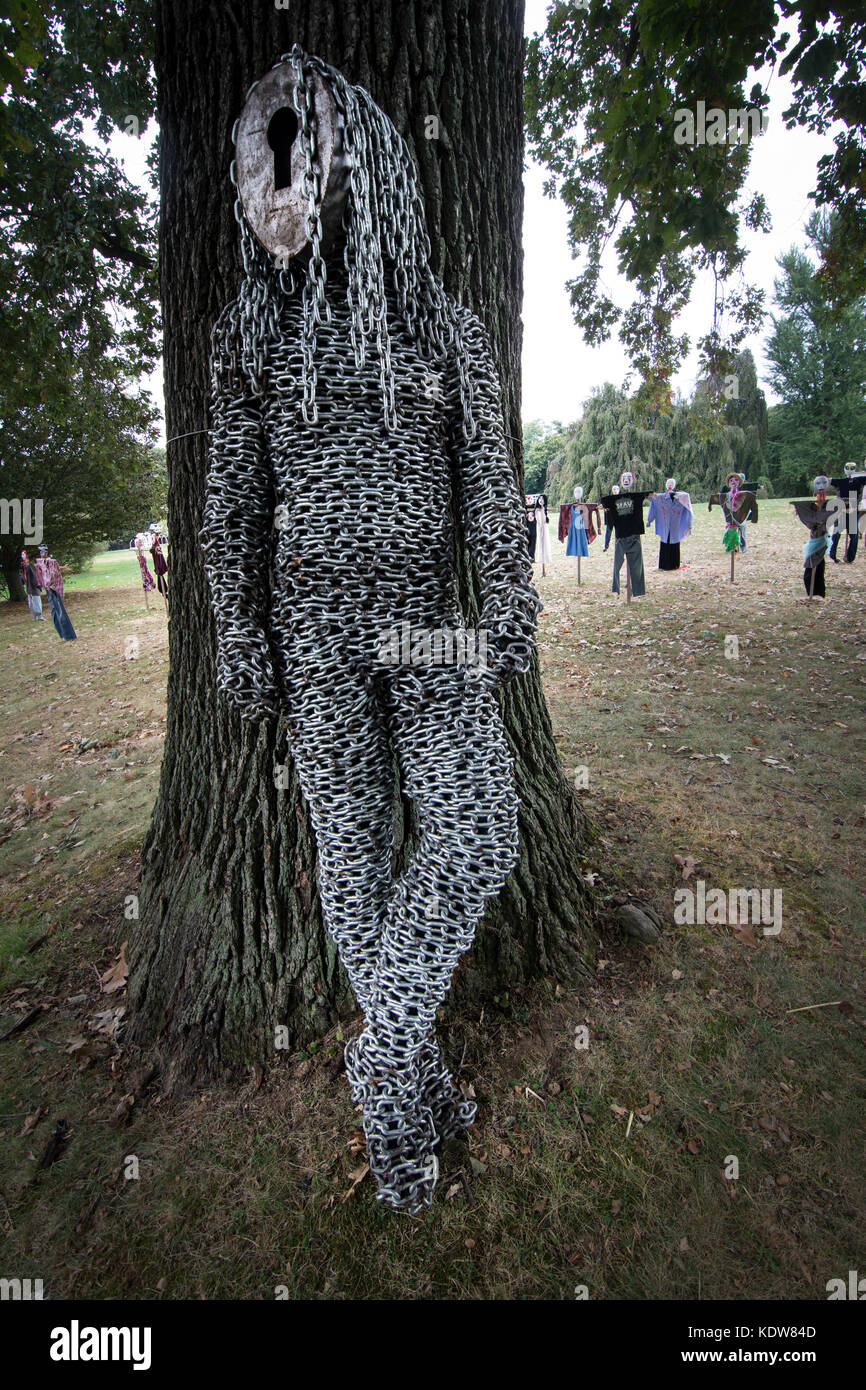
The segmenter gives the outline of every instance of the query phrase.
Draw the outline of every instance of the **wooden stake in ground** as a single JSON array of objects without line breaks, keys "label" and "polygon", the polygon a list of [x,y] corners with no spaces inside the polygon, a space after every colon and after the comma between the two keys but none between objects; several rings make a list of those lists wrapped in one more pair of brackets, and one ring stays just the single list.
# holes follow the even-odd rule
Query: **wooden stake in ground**
[{"label": "wooden stake in ground", "polygon": [[632,600],[632,592],[630,572],[628,557],[626,557],[626,587],[627,603],[630,604]]},{"label": "wooden stake in ground", "polygon": [[581,558],[579,555],[577,558],[577,584],[579,588],[581,584]]},{"label": "wooden stake in ground", "polygon": [[735,556],[736,552],[732,550],[730,558],[731,559],[730,580],[732,584],[735,582]]}]

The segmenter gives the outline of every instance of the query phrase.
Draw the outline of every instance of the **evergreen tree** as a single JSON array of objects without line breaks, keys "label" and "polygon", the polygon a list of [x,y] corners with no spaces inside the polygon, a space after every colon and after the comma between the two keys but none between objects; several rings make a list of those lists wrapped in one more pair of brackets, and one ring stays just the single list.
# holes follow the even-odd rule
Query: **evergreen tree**
[{"label": "evergreen tree", "polygon": [[838,314],[828,310],[823,297],[820,266],[834,235],[834,218],[813,213],[805,230],[812,254],[794,246],[777,261],[783,273],[775,282],[775,299],[781,313],[773,318],[773,330],[767,343],[768,379],[785,407],[773,413],[770,452],[770,475],[777,492],[798,495],[809,490],[814,476],[819,473],[838,476],[846,460],[862,461],[866,452],[866,299],[860,299]]}]

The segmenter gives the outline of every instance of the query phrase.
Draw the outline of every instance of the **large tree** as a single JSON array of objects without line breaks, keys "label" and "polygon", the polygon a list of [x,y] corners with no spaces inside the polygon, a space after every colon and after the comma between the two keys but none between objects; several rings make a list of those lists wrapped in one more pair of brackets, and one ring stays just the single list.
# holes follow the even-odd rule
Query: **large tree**
[{"label": "large tree", "polygon": [[[98,0],[72,7],[57,0],[17,0],[0,15],[0,198],[0,421],[0,494],[7,500],[38,499],[43,503],[46,534],[58,559],[77,564],[100,539],[136,526],[159,508],[160,477],[148,445],[155,436],[156,409],[137,383],[157,361],[160,348],[156,295],[155,200],[131,184],[105,144],[113,127],[143,131],[153,107],[147,0]],[[18,559],[22,536],[0,536],[0,563],[9,593],[19,598]]]},{"label": "large tree", "polygon": [[[607,337],[615,323],[641,377],[640,400],[647,409],[672,399],[671,377],[690,344],[674,327],[701,269],[714,275],[715,294],[699,346],[702,363],[714,387],[711,400],[719,427],[724,410],[723,379],[745,337],[760,325],[765,292],[741,280],[745,257],[741,229],[769,227],[769,210],[761,193],[743,199],[753,137],[768,106],[770,81],[776,71],[791,77],[794,99],[780,117],[788,125],[833,135],[835,148],[819,160],[815,202],[837,212],[833,233],[824,249],[822,294],[837,311],[866,291],[866,214],[862,195],[866,173],[866,11],[861,0],[754,0],[750,4],[720,6],[689,0],[557,0],[549,6],[546,30],[529,44],[526,102],[531,149],[550,172],[548,192],[561,195],[569,210],[569,245],[584,264],[569,286],[576,319],[592,344]],[[620,270],[636,288],[635,302],[624,312],[604,291],[601,273],[603,251],[613,240]],[[692,129],[679,115],[691,111]]]},{"label": "large tree", "polygon": [[553,477],[548,478],[551,502],[570,500],[575,483],[583,485],[588,502],[606,494],[626,467],[637,472],[639,486],[661,490],[667,477],[674,475],[679,486],[702,500],[718,489],[726,474],[735,469],[766,483],[763,444],[766,434],[766,403],[758,385],[753,357],[747,350],[737,356],[721,426],[709,419],[706,384],[700,383],[691,402],[678,400],[645,416],[635,409],[634,398],[609,383],[593,393],[584,406],[583,414],[565,438],[564,456]]},{"label": "large tree", "polygon": [[[78,570],[102,541],[138,529],[165,510],[165,474],[161,455],[146,442],[153,432],[153,409],[145,397],[127,394],[115,363],[102,363],[93,371],[86,359],[49,374],[23,371],[0,379],[0,492],[7,502],[13,499],[42,503],[42,533],[54,556]],[[27,544],[32,555],[41,536],[29,543],[20,531],[0,533],[0,579],[13,600],[24,597],[19,572],[21,550]]]},{"label": "large tree", "polygon": [[806,225],[810,253],[794,246],[777,261],[782,273],[775,283],[775,302],[781,312],[773,317],[773,329],[767,341],[768,379],[785,407],[775,413],[771,452],[777,490],[798,493],[809,490],[816,472],[838,476],[846,460],[862,461],[866,448],[866,298],[856,301],[838,315],[827,310],[819,270],[836,234],[836,218],[814,214]]},{"label": "large tree", "polygon": [[[317,901],[314,842],[295,780],[283,791],[274,786],[273,764],[286,757],[278,722],[245,726],[215,698],[213,636],[199,542],[207,459],[209,330],[224,305],[235,296],[240,276],[238,233],[233,214],[230,132],[249,85],[297,41],[367,88],[406,138],[419,167],[435,267],[451,295],[477,312],[489,330],[501,376],[515,471],[521,466],[519,397],[522,183],[522,0],[419,0],[398,5],[372,0],[298,0],[285,9],[208,0],[157,0],[156,65],[161,152],[161,288],[164,319],[170,527],[176,591],[183,590],[171,618],[167,733],[159,796],[143,856],[140,909],[131,956],[132,1038],[161,1045],[168,1085],[267,1060],[273,1053],[275,1025],[287,1025],[292,1045],[310,1040],[352,1007],[347,982],[323,927]],[[561,774],[536,667],[504,694],[505,720],[514,752],[522,807],[520,861],[478,935],[471,959],[458,971],[462,995],[520,984],[539,974],[575,975],[586,953],[588,912],[579,861],[582,823],[576,798]],[[477,601],[471,568],[462,550],[462,591],[470,610]],[[403,804],[404,850],[412,835],[411,806]]]}]

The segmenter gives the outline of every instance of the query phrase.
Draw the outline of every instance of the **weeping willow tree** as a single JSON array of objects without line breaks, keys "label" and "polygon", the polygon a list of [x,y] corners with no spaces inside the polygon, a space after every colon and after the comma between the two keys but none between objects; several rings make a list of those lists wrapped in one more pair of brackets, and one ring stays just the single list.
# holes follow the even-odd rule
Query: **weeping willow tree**
[{"label": "weeping willow tree", "polygon": [[750,479],[767,484],[764,450],[767,434],[767,412],[751,352],[738,354],[720,429],[716,422],[715,400],[700,382],[691,401],[675,401],[668,409],[653,412],[648,418],[635,409],[635,398],[607,383],[586,402],[581,420],[569,433],[562,463],[554,478],[547,478],[552,502],[569,500],[574,486],[581,483],[589,501],[606,494],[626,468],[634,471],[641,489],[661,490],[670,475],[697,499],[708,498],[729,471],[743,471]]}]

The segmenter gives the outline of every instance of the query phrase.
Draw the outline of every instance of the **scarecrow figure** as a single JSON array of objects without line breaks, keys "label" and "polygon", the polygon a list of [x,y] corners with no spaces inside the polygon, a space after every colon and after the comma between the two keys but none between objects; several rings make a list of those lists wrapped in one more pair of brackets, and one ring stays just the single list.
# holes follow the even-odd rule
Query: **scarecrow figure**
[{"label": "scarecrow figure", "polygon": [[[216,627],[218,690],[247,719],[286,715],[294,760],[316,834],[323,914],[364,1016],[364,1030],[346,1046],[346,1068],[355,1103],[362,1106],[369,1159],[383,1201],[411,1212],[430,1202],[438,1171],[434,1146],[473,1123],[475,1110],[450,1077],[434,1036],[435,1015],[489,900],[499,891],[517,856],[517,796],[495,689],[529,668],[539,601],[530,581],[524,514],[506,449],[499,382],[481,322],[451,298],[429,268],[430,249],[414,165],[400,134],[367,93],[297,47],[251,89],[233,135],[244,280],[212,331],[212,444],[202,538]],[[482,592],[478,660],[470,661],[454,566],[453,508],[460,514]],[[392,874],[395,757],[405,793],[414,800],[420,834],[414,855],[396,880]],[[412,660],[395,659],[397,629],[412,633]]]},{"label": "scarecrow figure", "polygon": [[804,545],[804,567],[803,578],[804,586],[809,597],[825,597],[825,556],[830,543],[828,529],[836,519],[837,513],[832,503],[828,504],[827,493],[831,484],[827,475],[819,475],[813,481],[814,501],[792,501],[791,505],[800,521],[809,528],[810,538]]},{"label": "scarecrow figure", "polygon": [[744,473],[732,473],[727,476],[724,486],[718,494],[711,494],[708,505],[710,512],[715,504],[721,506],[725,523],[723,542],[726,552],[737,553],[746,551],[746,521],[758,522],[758,506],[755,494],[759,484],[747,482]]}]

